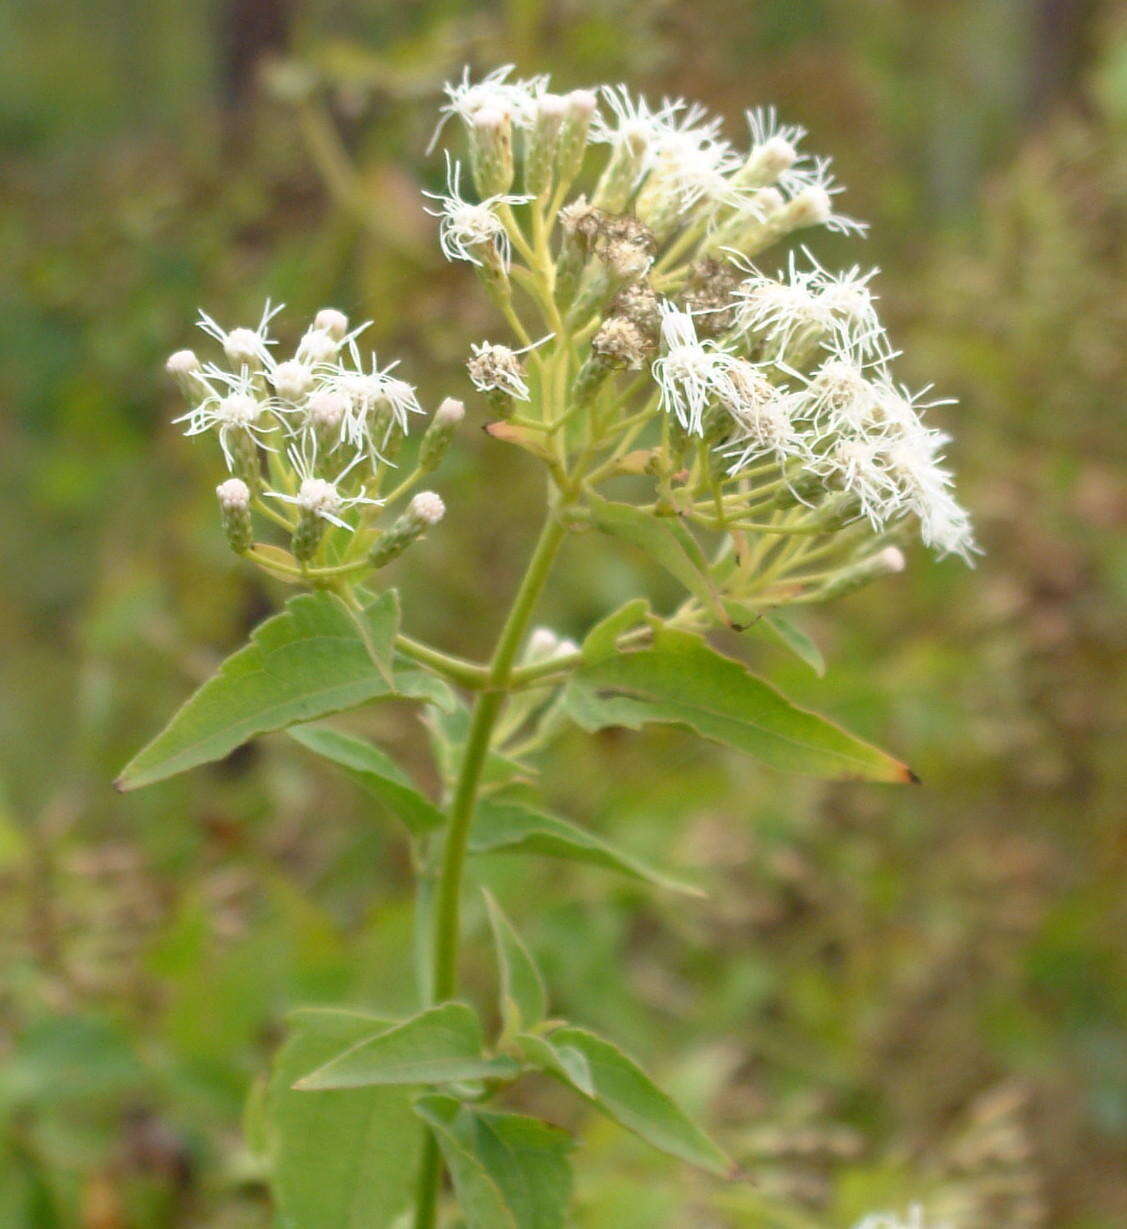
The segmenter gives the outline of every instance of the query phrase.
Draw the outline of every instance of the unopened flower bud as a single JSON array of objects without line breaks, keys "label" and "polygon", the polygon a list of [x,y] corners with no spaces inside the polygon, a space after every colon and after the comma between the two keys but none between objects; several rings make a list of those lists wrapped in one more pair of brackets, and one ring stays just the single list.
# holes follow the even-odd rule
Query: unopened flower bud
[{"label": "unopened flower bud", "polygon": [[736,177],[737,182],[744,185],[756,187],[764,187],[773,183],[794,164],[798,155],[792,143],[781,136],[776,135],[753,148],[745,164]]},{"label": "unopened flower bud", "polygon": [[322,331],[338,342],[344,338],[348,330],[348,317],[337,309],[329,308],[319,310],[314,320],[314,328]]},{"label": "unopened flower bud", "polygon": [[298,402],[306,395],[313,383],[313,373],[307,365],[295,359],[280,363],[274,370],[270,377],[278,396],[287,401]]},{"label": "unopened flower bud", "polygon": [[780,488],[773,501],[775,508],[788,509],[801,505],[808,508],[811,503],[824,489],[824,481],[819,475],[805,471]]},{"label": "unopened flower bud", "polygon": [[442,519],[445,513],[445,503],[435,491],[423,491],[415,495],[409,505],[406,515],[419,525],[421,530],[436,524]]},{"label": "unopened flower bud", "polygon": [[569,185],[580,171],[585,155],[589,127],[597,107],[597,96],[590,90],[578,89],[565,96],[565,117],[559,135],[557,165],[558,182],[564,186]]},{"label": "unopened flower bud", "polygon": [[327,363],[335,359],[339,349],[339,342],[325,328],[311,327],[303,336],[298,346],[296,357],[299,361],[310,364]]},{"label": "unopened flower bud", "polygon": [[595,189],[592,199],[595,204],[611,213],[620,213],[627,205],[644,172],[646,156],[650,145],[650,134],[645,125],[639,125],[625,135],[623,139],[616,145]]},{"label": "unopened flower bud", "polygon": [[536,115],[532,128],[529,132],[524,174],[526,192],[536,197],[544,196],[550,188],[560,132],[567,110],[566,100],[560,95],[547,93],[538,98]]},{"label": "unopened flower bud", "polygon": [[715,253],[732,247],[746,255],[752,255],[768,246],[785,233],[789,227],[783,220],[788,201],[776,187],[765,187],[754,193],[746,209],[730,221],[716,228],[704,241],[701,248],[708,253]]},{"label": "unopened flower bud", "polygon": [[264,343],[259,333],[254,330],[246,328],[235,328],[228,333],[223,342],[223,349],[229,361],[237,367],[246,366],[256,370],[261,364]]},{"label": "unopened flower bud", "polygon": [[434,422],[453,429],[464,419],[465,413],[464,403],[455,398],[447,397],[441,402],[434,415]]},{"label": "unopened flower bud", "polygon": [[511,119],[506,113],[492,106],[484,106],[474,112],[468,125],[471,168],[476,189],[482,198],[506,194],[512,186],[514,174]]},{"label": "unopened flower bud", "polygon": [[551,629],[547,627],[536,627],[531,634],[523,658],[524,664],[532,664],[550,659],[557,652],[560,642],[560,637]]},{"label": "unopened flower bud", "polygon": [[220,507],[224,531],[232,550],[240,554],[244,553],[251,545],[253,534],[250,510],[251,492],[246,483],[238,478],[230,478],[217,486],[216,492]]},{"label": "unopened flower bud", "polygon": [[906,564],[905,556],[899,548],[890,546],[859,562],[847,566],[817,589],[813,595],[820,600],[826,600],[848,594],[881,577],[903,571]]},{"label": "unopened flower bud", "polygon": [[464,418],[465,410],[463,403],[455,398],[446,398],[437,409],[421,441],[418,462],[420,470],[425,473],[433,470],[439,465],[449,446],[456,428]]},{"label": "unopened flower bud", "polygon": [[315,427],[335,432],[340,426],[349,405],[347,397],[341,393],[321,388],[310,397],[307,408],[309,417]]},{"label": "unopened flower bud", "polygon": [[817,185],[810,185],[797,194],[787,205],[779,222],[787,229],[796,230],[826,224],[834,213],[831,197],[825,189]]},{"label": "unopened flower bud", "polygon": [[173,353],[166,361],[165,370],[176,382],[185,398],[193,404],[199,400],[204,392],[204,388],[197,376],[201,369],[201,365],[197,356],[192,350],[186,349]]},{"label": "unopened flower bud", "polygon": [[320,389],[310,396],[306,408],[309,424],[316,436],[319,447],[326,452],[340,440],[342,423],[349,405],[348,398],[341,393],[326,389]]},{"label": "unopened flower bud", "polygon": [[254,494],[258,493],[262,484],[261,466],[258,445],[251,431],[243,427],[233,427],[228,436],[227,445],[230,456],[230,468],[235,475],[244,481]]},{"label": "unopened flower bud", "polygon": [[405,512],[376,541],[369,554],[369,561],[373,567],[381,568],[400,555],[404,550],[425,533],[427,529],[440,521],[445,513],[445,506],[442,500],[434,491],[423,491],[414,496]]}]

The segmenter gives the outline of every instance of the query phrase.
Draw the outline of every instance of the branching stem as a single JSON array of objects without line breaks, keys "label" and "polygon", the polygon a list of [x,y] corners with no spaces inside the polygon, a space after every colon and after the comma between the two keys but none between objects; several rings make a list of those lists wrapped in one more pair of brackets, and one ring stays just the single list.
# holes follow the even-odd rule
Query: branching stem
[{"label": "branching stem", "polygon": [[[460,933],[462,885],[469,836],[483,771],[494,729],[511,689],[515,659],[566,531],[555,509],[547,518],[496,645],[484,686],[476,700],[448,818],[437,887],[432,950],[432,981],[434,1002],[442,1002],[454,996],[457,986],[457,961]],[[421,1166],[415,1215],[415,1229],[434,1229],[442,1170],[440,1156],[434,1136],[428,1136]]]}]

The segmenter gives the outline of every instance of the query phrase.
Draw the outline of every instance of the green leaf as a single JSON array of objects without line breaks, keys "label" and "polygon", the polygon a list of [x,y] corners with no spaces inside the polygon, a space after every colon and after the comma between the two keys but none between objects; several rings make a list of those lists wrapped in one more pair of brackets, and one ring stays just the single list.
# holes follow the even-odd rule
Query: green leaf
[{"label": "green leaf", "polygon": [[672,723],[751,755],[778,769],[832,779],[860,779],[904,783],[917,779],[907,766],[817,714],[796,706],[765,681],[750,673],[742,663],[718,653],[696,634],[665,628],[656,632],[653,647],[620,655],[593,666],[582,666],[571,678],[565,693],[569,714],[582,727],[593,730],[616,725],[639,728],[646,722]]},{"label": "green leaf", "polygon": [[398,591],[386,590],[374,598],[365,593],[363,597],[363,617],[355,619],[356,625],[372,660],[389,685],[394,690],[394,671],[395,641],[400,629],[401,613]]},{"label": "green leaf", "polygon": [[695,895],[703,894],[695,886],[660,871],[563,819],[512,801],[486,800],[479,804],[469,839],[469,851],[474,854],[527,852],[595,865],[668,889]]},{"label": "green leaf", "polygon": [[787,617],[778,611],[767,611],[749,624],[749,629],[757,631],[788,650],[807,665],[820,677],[825,676],[826,664],[823,655],[815,642],[800,628]]},{"label": "green leaf", "polygon": [[517,1064],[506,1057],[488,1058],[483,1055],[484,1039],[478,1016],[469,1006],[459,1002],[449,1002],[427,1009],[411,1018],[359,1040],[327,1062],[298,1080],[293,1087],[300,1090],[365,1087],[375,1085],[405,1085],[438,1084],[467,1080],[514,1077],[518,1071]]},{"label": "green leaf", "polygon": [[[659,1150],[715,1174],[731,1176],[733,1164],[666,1094],[660,1090],[638,1065],[613,1044],[587,1030],[567,1025],[554,1031],[548,1039],[520,1037],[521,1047],[528,1061],[569,1084],[605,1114]],[[538,1054],[542,1060],[546,1048],[552,1052],[548,1061],[537,1061]],[[576,1069],[584,1073],[580,1080],[573,1076]],[[530,1040],[541,1044],[527,1045]]]},{"label": "green leaf", "polygon": [[564,1229],[571,1192],[571,1175],[568,1155],[574,1143],[564,1131],[540,1120],[521,1115],[484,1110],[444,1096],[428,1095],[416,1100],[416,1112],[433,1128],[453,1179],[459,1203],[470,1229],[499,1229],[503,1226],[518,1229]]},{"label": "green leaf", "polygon": [[394,692],[374,654],[385,656],[390,650],[384,639],[393,632],[388,608],[395,599],[385,594],[361,613],[351,612],[337,596],[323,592],[291,598],[282,612],[263,623],[253,633],[250,643],[227,659],[216,674],[179,709],[166,728],[131,761],[115,784],[122,790],[138,788],[223,757],[250,738],[394,695],[427,700],[448,707],[453,695],[441,680],[413,666],[398,671]]},{"label": "green leaf", "polygon": [[[516,1219],[499,1186],[482,1161],[448,1124],[445,1104],[449,1098],[421,1098],[415,1105],[416,1113],[431,1126],[452,1181],[466,1229],[518,1229]],[[440,1105],[428,1104],[437,1100]]]},{"label": "green leaf", "polygon": [[375,1087],[329,1092],[293,1092],[294,1079],[355,1042],[391,1026],[393,1022],[370,1015],[343,1010],[309,1009],[292,1014],[292,1031],[274,1061],[266,1110],[273,1173],[272,1187],[279,1209],[279,1225],[296,1229],[325,1224],[344,1229],[391,1229],[411,1206],[423,1133],[411,1104],[413,1093],[407,1088]]},{"label": "green leaf", "polygon": [[547,994],[542,976],[532,956],[491,893],[483,889],[498,960],[500,979],[501,1012],[505,1034],[517,1033],[526,1028],[532,1028],[545,1018],[547,1010]]},{"label": "green leaf", "polygon": [[711,607],[716,595],[707,574],[707,565],[695,540],[674,518],[659,517],[628,504],[608,501],[592,495],[589,502],[593,524],[604,533],[624,539],[640,549],[675,578],[690,592]]},{"label": "green leaf", "polygon": [[555,1076],[573,1087],[589,1099],[593,1099],[595,1095],[594,1079],[587,1059],[583,1053],[568,1046],[556,1046],[544,1037],[537,1034],[520,1034],[514,1039],[526,1062],[532,1067]]},{"label": "green leaf", "polygon": [[585,661],[594,664],[617,653],[617,641],[626,632],[645,621],[649,613],[649,603],[647,599],[640,597],[629,601],[597,623],[589,631],[582,644],[582,653]]},{"label": "green leaf", "polygon": [[394,812],[416,837],[443,826],[444,817],[437,807],[416,788],[407,775],[386,753],[363,740],[325,726],[306,725],[291,727],[287,733],[307,749],[343,768],[350,778]]}]

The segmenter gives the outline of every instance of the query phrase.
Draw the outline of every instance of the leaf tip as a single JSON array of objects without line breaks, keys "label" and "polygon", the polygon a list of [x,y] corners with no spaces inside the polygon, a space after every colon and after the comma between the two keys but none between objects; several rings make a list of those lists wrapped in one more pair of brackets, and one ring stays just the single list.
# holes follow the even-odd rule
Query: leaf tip
[{"label": "leaf tip", "polygon": [[922,780],[909,766],[903,765],[904,781],[909,784],[922,786]]},{"label": "leaf tip", "polygon": [[127,778],[126,773],[123,773],[113,780],[112,785],[113,789],[119,793],[127,793],[133,787]]}]

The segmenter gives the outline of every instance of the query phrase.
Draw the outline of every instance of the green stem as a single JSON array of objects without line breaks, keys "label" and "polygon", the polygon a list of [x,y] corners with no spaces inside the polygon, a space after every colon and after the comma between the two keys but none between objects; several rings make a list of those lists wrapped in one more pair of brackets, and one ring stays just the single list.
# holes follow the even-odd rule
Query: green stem
[{"label": "green stem", "polygon": [[[565,533],[557,514],[553,511],[545,523],[535,549],[499,637],[488,671],[487,688],[480,692],[475,703],[448,820],[437,889],[433,941],[433,995],[435,1003],[450,999],[456,990],[463,874],[469,837],[478,791],[494,728],[508,696],[516,656]],[[436,1222],[437,1198],[442,1176],[441,1157],[432,1134],[427,1140],[421,1166],[415,1215],[415,1229],[432,1229]]]},{"label": "green stem", "polygon": [[396,647],[403,655],[430,667],[439,673],[469,689],[478,690],[485,686],[489,679],[489,672],[487,667],[445,653],[403,634],[399,634],[396,639]]}]

